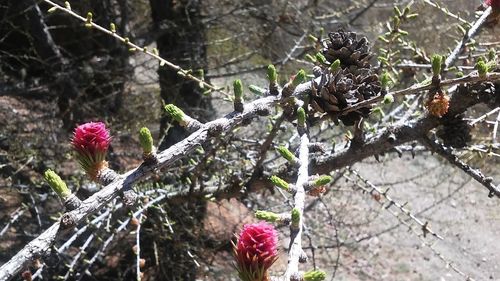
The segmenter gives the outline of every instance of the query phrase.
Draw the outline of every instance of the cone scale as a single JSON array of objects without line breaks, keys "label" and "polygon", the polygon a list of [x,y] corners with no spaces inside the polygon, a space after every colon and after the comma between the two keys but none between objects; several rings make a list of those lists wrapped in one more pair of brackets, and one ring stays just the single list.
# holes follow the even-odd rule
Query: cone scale
[{"label": "cone scale", "polygon": [[111,138],[109,132],[106,128],[104,123],[100,122],[90,122],[78,126],[75,128],[71,144],[76,153],[76,157],[80,165],[92,180],[96,181],[100,172],[108,167],[108,163],[105,161],[105,157],[110,144]]},{"label": "cone scale", "polygon": [[246,224],[238,236],[238,240],[235,246],[233,243],[233,249],[236,262],[236,266],[239,276],[242,281],[270,281],[269,277],[268,270],[277,259],[277,245],[278,239],[277,232],[271,224],[263,222],[252,224]]}]

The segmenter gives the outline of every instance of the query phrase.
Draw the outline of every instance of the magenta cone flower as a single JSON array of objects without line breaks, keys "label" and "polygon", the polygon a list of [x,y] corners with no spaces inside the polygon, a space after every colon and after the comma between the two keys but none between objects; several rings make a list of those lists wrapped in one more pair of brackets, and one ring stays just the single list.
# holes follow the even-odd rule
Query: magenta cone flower
[{"label": "magenta cone flower", "polygon": [[95,180],[98,174],[103,169],[108,167],[105,158],[111,139],[109,132],[106,128],[104,123],[100,122],[89,122],[76,127],[71,143],[76,152],[78,161],[82,167],[93,180]]},{"label": "magenta cone flower", "polygon": [[235,257],[237,262],[237,268],[241,281],[265,281],[269,280],[267,271],[276,260],[277,258],[277,248],[278,236],[274,226],[265,222],[260,222],[253,224],[245,224],[238,238],[237,245],[233,245]]},{"label": "magenta cone flower", "polygon": [[484,4],[485,3],[488,6],[492,6],[494,8],[500,8],[500,0],[485,0]]}]

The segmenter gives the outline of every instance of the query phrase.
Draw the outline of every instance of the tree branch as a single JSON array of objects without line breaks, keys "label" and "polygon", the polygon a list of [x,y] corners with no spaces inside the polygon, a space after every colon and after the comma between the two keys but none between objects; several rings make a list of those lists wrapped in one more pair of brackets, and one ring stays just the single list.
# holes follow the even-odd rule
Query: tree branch
[{"label": "tree branch", "polygon": [[[188,155],[199,146],[214,138],[218,137],[221,133],[229,131],[233,129],[244,121],[251,119],[259,115],[267,115],[272,110],[272,106],[280,101],[279,97],[273,96],[260,99],[248,104],[245,108],[244,112],[240,113],[233,112],[223,117],[207,123],[187,138],[158,154],[158,163],[154,165],[142,165],[124,174],[119,176],[112,182],[100,191],[83,201],[80,207],[70,212],[65,213],[63,217],[68,219],[75,225],[82,222],[90,215],[98,211],[121,193],[125,189],[130,188],[133,184],[151,174],[156,170],[170,166],[178,160]],[[30,261],[43,256],[49,252],[50,248],[61,233],[74,231],[72,227],[70,229],[62,227],[61,222],[56,222],[52,226],[30,242],[12,258],[0,268],[0,281],[9,280],[22,270],[23,266]],[[296,88],[296,93],[300,93],[308,90],[311,83],[305,83]]]},{"label": "tree branch", "polygon": [[[311,166],[310,170],[314,173],[324,174],[336,169],[352,165],[368,157],[384,153],[395,147],[411,141],[417,140],[434,128],[441,124],[441,119],[428,114],[405,122],[396,124],[394,127],[389,127],[370,138],[364,143],[356,147],[356,149],[343,149],[333,154],[312,160]],[[476,90],[474,87],[458,88],[451,97],[448,115],[453,116],[464,112],[473,105],[483,102],[483,103],[490,102],[495,99],[495,90],[493,85],[488,88]],[[500,194],[494,194],[500,197]]]},{"label": "tree branch", "polygon": [[482,173],[479,169],[475,169],[471,167],[467,164],[459,159],[456,155],[454,155],[450,149],[437,142],[430,139],[427,137],[422,138],[422,142],[433,151],[444,157],[447,161],[456,166],[487,188],[490,192],[488,196],[491,197],[495,196],[500,197],[500,188],[493,184],[493,179],[482,174]]},{"label": "tree branch", "polygon": [[300,139],[299,156],[299,161],[300,165],[298,171],[298,177],[295,186],[296,190],[294,196],[294,209],[298,210],[300,217],[298,225],[294,226],[293,219],[293,215],[292,217],[290,244],[288,255],[288,262],[285,274],[283,279],[287,281],[292,280],[300,280],[298,275],[299,273],[298,269],[299,259],[303,251],[301,238],[304,218],[303,214],[304,208],[305,194],[304,185],[308,183],[309,149],[309,138],[307,134],[303,133]]}]

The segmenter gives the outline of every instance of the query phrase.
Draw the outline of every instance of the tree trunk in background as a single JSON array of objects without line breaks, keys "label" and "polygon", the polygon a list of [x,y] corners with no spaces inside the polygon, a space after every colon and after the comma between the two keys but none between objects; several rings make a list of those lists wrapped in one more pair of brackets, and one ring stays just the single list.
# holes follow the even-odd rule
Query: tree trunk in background
[{"label": "tree trunk in background", "polygon": [[[191,69],[195,72],[200,69],[206,70],[206,59],[205,30],[201,18],[201,1],[196,0],[192,1],[182,0],[178,1],[172,0],[150,0],[152,15],[155,30],[158,35],[157,46],[161,56],[185,69]],[[214,116],[209,97],[203,96],[203,89],[198,88],[198,83],[182,78],[173,70],[166,67],[160,67],[159,72],[161,96],[165,104],[173,103],[180,108],[187,114],[202,121],[207,121]],[[164,138],[160,145],[160,149],[164,149],[181,140],[187,136],[187,132],[176,124],[172,124],[168,117],[161,120],[160,132],[165,134]]]},{"label": "tree trunk in background", "polygon": [[[83,28],[81,23],[62,13],[46,13],[50,6],[40,1],[31,0],[21,1],[8,0],[0,8],[0,51],[0,72],[4,72],[11,84],[20,85],[25,88],[42,88],[49,93],[35,92],[29,97],[40,98],[49,98],[57,102],[59,109],[58,117],[63,121],[65,128],[70,129],[77,123],[106,116],[117,112],[120,106],[126,78],[132,71],[128,61],[129,52],[120,42],[100,32]],[[93,11],[94,21],[105,26],[120,19],[117,23],[120,31],[128,24],[125,13],[127,8],[125,5],[117,6],[113,0],[95,0],[71,3],[75,11]]]},{"label": "tree trunk in background", "polygon": [[[150,0],[153,21],[155,30],[158,35],[157,44],[160,56],[185,69],[191,69],[196,73],[202,68],[206,74],[206,59],[205,30],[201,18],[201,1],[173,0]],[[161,245],[164,259],[161,263],[162,270],[169,273],[165,280],[195,280],[197,271],[196,257],[191,257],[188,251],[191,247],[201,251],[203,247],[198,235],[203,228],[203,221],[206,211],[206,203],[202,200],[196,199],[188,203],[170,206],[169,219],[175,221],[173,236]],[[174,104],[180,108],[187,114],[203,122],[211,119],[214,115],[209,97],[203,95],[203,91],[196,82],[184,79],[173,70],[166,67],[160,67],[158,71],[162,98],[165,104]],[[160,122],[160,136],[164,135],[159,146],[160,151],[167,148],[188,136],[186,130],[165,116]],[[177,179],[165,179],[165,181],[177,181]]]}]

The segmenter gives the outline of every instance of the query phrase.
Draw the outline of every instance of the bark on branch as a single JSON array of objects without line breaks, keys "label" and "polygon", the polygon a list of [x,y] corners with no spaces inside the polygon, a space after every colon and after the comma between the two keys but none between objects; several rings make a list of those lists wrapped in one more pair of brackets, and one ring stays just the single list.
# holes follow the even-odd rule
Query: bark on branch
[{"label": "bark on branch", "polygon": [[[87,217],[101,209],[124,190],[132,187],[133,184],[144,178],[155,170],[170,166],[178,160],[188,155],[198,147],[211,139],[215,138],[224,132],[230,131],[244,121],[251,119],[259,115],[266,115],[270,113],[274,105],[279,101],[279,97],[273,96],[260,99],[248,104],[245,108],[244,112],[240,113],[233,112],[223,117],[207,123],[203,125],[200,129],[193,133],[185,139],[158,154],[158,163],[154,165],[142,165],[124,174],[119,176],[112,182],[100,191],[83,201],[80,207],[70,212],[65,213],[63,217],[72,221],[74,226],[84,221]],[[34,239],[22,249],[12,258],[0,268],[0,281],[9,280],[19,273],[28,262],[47,254],[59,235],[63,232],[69,232],[74,231],[74,227],[67,229],[63,229],[60,222],[56,222],[48,229]],[[310,83],[306,83],[296,88],[296,93],[308,91]]]}]

